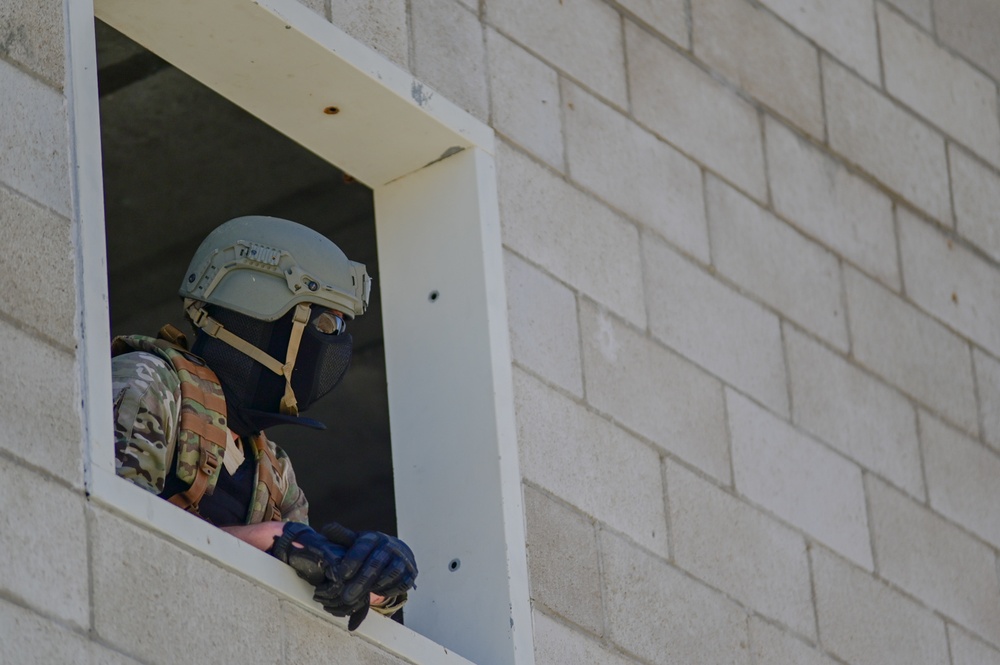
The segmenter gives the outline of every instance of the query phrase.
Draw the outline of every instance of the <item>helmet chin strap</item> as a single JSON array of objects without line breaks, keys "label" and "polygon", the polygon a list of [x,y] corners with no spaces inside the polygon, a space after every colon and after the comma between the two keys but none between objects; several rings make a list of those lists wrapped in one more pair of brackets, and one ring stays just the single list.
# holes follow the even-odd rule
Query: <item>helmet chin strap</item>
[{"label": "helmet chin strap", "polygon": [[293,317],[293,323],[285,360],[283,364],[265,352],[224,328],[222,324],[208,315],[203,302],[185,298],[184,303],[185,310],[195,326],[202,330],[208,335],[221,341],[236,349],[285,379],[286,383],[284,394],[280,402],[280,412],[287,415],[298,416],[297,402],[291,383],[292,374],[304,330],[310,316],[310,304],[301,302],[296,307]]}]

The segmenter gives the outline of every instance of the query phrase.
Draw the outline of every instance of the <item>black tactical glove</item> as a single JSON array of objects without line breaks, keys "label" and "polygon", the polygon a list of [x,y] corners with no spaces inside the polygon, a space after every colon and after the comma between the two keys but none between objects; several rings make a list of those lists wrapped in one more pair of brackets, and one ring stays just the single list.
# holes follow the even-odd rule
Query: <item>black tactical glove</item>
[{"label": "black tactical glove", "polygon": [[282,534],[274,539],[274,543],[267,552],[293,568],[300,577],[314,586],[326,585],[334,578],[327,573],[334,572],[341,562],[346,551],[343,547],[334,544],[307,525],[294,522],[286,522],[283,527]]},{"label": "black tactical glove", "polygon": [[415,587],[414,583],[418,572],[413,552],[402,540],[380,532],[368,531],[357,534],[336,522],[321,528],[321,532],[332,544],[344,547],[346,551],[336,571],[337,576],[343,585],[342,598],[345,603],[352,604],[368,597],[369,592],[390,598],[396,597]]},{"label": "black tactical glove", "polygon": [[326,582],[322,583],[316,587],[313,598],[322,605],[325,611],[336,616],[350,616],[348,627],[349,631],[354,631],[361,623],[367,615],[369,608],[369,596],[367,595],[348,601],[343,596],[344,585],[334,570],[330,569],[326,574],[331,578]]},{"label": "black tactical glove", "polygon": [[348,629],[352,631],[363,621],[368,609],[368,596],[348,602],[343,599],[344,586],[337,570],[347,549],[331,542],[311,528],[301,523],[288,522],[284,525],[282,533],[267,552],[293,568],[300,577],[315,587],[313,599],[323,605],[325,610],[337,616],[351,616]]}]

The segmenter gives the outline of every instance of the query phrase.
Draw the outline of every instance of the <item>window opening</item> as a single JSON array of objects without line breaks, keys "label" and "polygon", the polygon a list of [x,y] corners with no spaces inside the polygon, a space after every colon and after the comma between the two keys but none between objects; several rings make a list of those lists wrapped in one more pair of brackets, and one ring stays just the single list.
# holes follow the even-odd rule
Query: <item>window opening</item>
[{"label": "window opening", "polygon": [[281,217],[309,226],[333,240],[351,259],[364,263],[374,280],[368,312],[349,324],[354,341],[351,367],[338,387],[305,414],[327,424],[325,432],[287,425],[270,428],[267,435],[290,453],[299,482],[310,502],[310,521],[317,526],[335,520],[355,529],[372,529],[396,534],[396,524],[384,351],[372,191],[109,26],[97,20],[97,37],[111,334],[154,334],[166,322],[190,334],[176,291],[190,258],[204,237],[223,221],[242,215],[257,214]]},{"label": "window opening", "polygon": [[[533,651],[520,474],[518,464],[492,130],[367,46],[360,44],[295,0],[96,0],[68,5],[69,96],[80,224],[81,312],[83,409],[88,441],[85,480],[90,500],[255,580],[292,601],[310,606],[311,598],[292,571],[234,538],[217,538],[217,530],[116,476],[111,452],[110,367],[107,356],[108,296],[100,158],[99,100],[95,83],[94,15],[326,161],[340,165],[372,189],[375,202],[388,400],[392,432],[396,519],[400,533],[421,560],[420,588],[407,604],[407,628],[386,621],[365,622],[363,636],[412,663],[459,663],[461,653],[478,663],[532,665]],[[122,68],[122,91],[135,75]],[[155,70],[161,65],[151,57],[143,66]],[[136,247],[149,241],[133,233]]]}]

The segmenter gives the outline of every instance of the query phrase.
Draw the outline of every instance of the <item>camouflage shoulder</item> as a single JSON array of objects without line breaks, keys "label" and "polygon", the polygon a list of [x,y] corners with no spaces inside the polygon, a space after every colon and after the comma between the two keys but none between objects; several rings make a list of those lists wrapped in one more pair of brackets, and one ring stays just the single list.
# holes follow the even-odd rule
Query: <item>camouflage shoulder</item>
[{"label": "camouflage shoulder", "polygon": [[112,358],[112,383],[114,402],[116,469],[118,475],[152,492],[161,493],[171,465],[176,444],[181,399],[178,375],[167,362],[155,355],[144,352],[131,352]]},{"label": "camouflage shoulder", "polygon": [[268,445],[272,446],[279,465],[278,487],[282,492],[281,513],[284,520],[308,524],[308,501],[303,491],[298,485],[290,457],[283,449],[269,440]]}]

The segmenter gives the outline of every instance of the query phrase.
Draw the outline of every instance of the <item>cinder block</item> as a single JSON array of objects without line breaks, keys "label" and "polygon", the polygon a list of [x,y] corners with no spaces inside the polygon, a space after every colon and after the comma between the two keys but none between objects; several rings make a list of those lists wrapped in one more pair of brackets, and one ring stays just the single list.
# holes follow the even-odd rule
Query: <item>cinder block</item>
[{"label": "cinder block", "polygon": [[819,630],[823,647],[853,665],[940,665],[948,662],[947,640],[944,623],[931,612],[881,582],[820,548],[813,548],[812,557]]},{"label": "cinder block", "polygon": [[363,0],[349,3],[335,2],[329,3],[332,22],[353,37],[369,46],[405,69],[408,67],[409,38],[407,24],[407,4],[405,0]]},{"label": "cinder block", "polygon": [[987,645],[971,636],[970,634],[954,625],[949,625],[948,630],[952,659],[952,665],[1000,665],[1000,651]]},{"label": "cinder block", "polygon": [[832,148],[938,220],[948,224],[951,220],[950,198],[944,138],[924,123],[829,59],[822,59],[829,142]]},{"label": "cinder block", "polygon": [[741,0],[695,0],[692,4],[693,48],[697,57],[802,129],[820,139],[824,138],[824,124],[820,86],[819,61],[815,47],[768,11]]},{"label": "cinder block", "polygon": [[634,225],[518,152],[498,142],[497,167],[503,241],[505,245],[636,325],[644,328],[646,320],[638,231]]},{"label": "cinder block", "polygon": [[875,18],[872,8],[872,0],[841,0],[835,3],[823,2],[805,2],[801,0],[760,0],[769,8],[836,58],[872,82],[878,84],[880,71]]},{"label": "cinder block", "polygon": [[920,499],[925,496],[914,410],[910,403],[898,393],[792,328],[785,326],[785,336],[792,395],[792,409],[794,422],[854,460]]},{"label": "cinder block", "polygon": [[684,0],[619,0],[618,4],[627,10],[633,13],[642,21],[667,38],[685,48],[689,47],[688,23]]},{"label": "cinder block", "polygon": [[601,598],[600,566],[596,532],[589,520],[531,488],[524,487],[528,561],[532,600],[543,604],[567,619],[593,633],[599,635],[603,633],[604,622]]},{"label": "cinder block", "polygon": [[1000,207],[1000,179],[995,172],[950,143],[949,153],[956,222],[958,232],[974,243],[995,260],[1000,261],[1000,227],[996,222],[996,212]]},{"label": "cinder block", "polygon": [[583,384],[576,299],[572,291],[509,252],[504,255],[512,352],[515,361],[531,369],[554,383],[579,396],[583,395]]},{"label": "cinder block", "polygon": [[624,52],[621,33],[621,17],[615,10],[599,0],[580,0],[566,3],[540,2],[533,0],[491,0],[486,6],[488,22],[511,39],[521,44],[599,95],[622,108],[627,106]]},{"label": "cinder block", "polygon": [[[144,661],[173,665],[188,665],[194,652],[203,662],[279,662],[283,648],[273,632],[259,629],[274,624],[281,611],[279,600],[262,587],[212,562],[174,545],[155,532],[143,530],[95,507],[92,511],[93,629],[98,638]],[[155,607],[155,621],[151,622],[150,606]],[[183,636],[183,648],[178,648],[179,636]],[[191,602],[196,589],[197,602]]]},{"label": "cinder block", "polygon": [[1000,362],[975,348],[973,353],[982,427],[982,434],[985,441],[995,449],[1000,451]]},{"label": "cinder block", "polygon": [[756,110],[752,106],[665,44],[629,22],[625,30],[627,47],[630,89],[633,112],[636,119],[692,157],[731,181],[757,199],[767,200],[767,191],[760,126]]},{"label": "cinder block", "polygon": [[727,382],[747,392],[781,414],[788,414],[788,402],[779,318],[758,304],[740,295],[648,235],[643,244],[649,302],[650,331],[657,337],[686,357],[717,375]]},{"label": "cinder block", "polygon": [[59,624],[0,599],[0,633],[3,637],[2,655],[5,663],[21,665],[50,665],[54,663],[98,663],[109,665],[137,665],[137,662],[119,653],[108,650]]},{"label": "cinder block", "polygon": [[[79,368],[73,355],[66,351],[56,349],[5,322],[0,322],[0,353],[5,359],[5,376],[0,386],[0,446],[77,487],[82,487],[83,481],[81,414],[79,410],[80,397],[78,380]],[[110,414],[112,395],[93,397],[105,401]]]},{"label": "cinder block", "polygon": [[332,662],[362,665],[403,665],[408,662],[392,654],[365,640],[353,637],[345,630],[334,626],[328,621],[304,610],[293,603],[281,602],[281,622],[284,647],[284,660],[278,662],[293,663],[297,665],[324,665]]},{"label": "cinder block", "polygon": [[27,3],[16,0],[0,0],[0,57],[16,62],[39,75],[61,91],[65,78],[65,27],[64,4],[59,0],[43,0]]},{"label": "cinder block", "polygon": [[682,574],[664,562],[649,555],[606,532],[601,532],[601,542],[609,636],[616,644],[650,662],[663,663],[725,663],[733,665],[749,665],[747,618],[743,610],[720,594]]},{"label": "cinder block", "polygon": [[915,27],[892,10],[877,4],[886,87],[891,94],[978,154],[995,164],[1000,163],[1000,125],[998,121],[997,88],[995,83],[967,63],[937,45],[931,36]]},{"label": "cinder block", "polygon": [[726,484],[730,482],[730,469],[721,385],[718,381],[679,356],[622,325],[592,304],[585,302],[581,304],[581,319],[589,323],[582,331],[586,396],[589,403],[652,441],[661,448],[678,456]]},{"label": "cinder block", "polygon": [[933,608],[995,644],[1000,646],[1000,614],[996,611],[1000,599],[995,552],[957,527],[869,475],[867,486],[871,510],[876,557],[881,575]]},{"label": "cinder block", "polygon": [[561,111],[558,75],[552,68],[492,29],[487,29],[487,49],[493,125],[495,129],[558,170],[564,172],[564,149],[562,139]]},{"label": "cinder block", "polygon": [[414,71],[421,79],[481,120],[486,120],[489,116],[485,50],[482,25],[476,15],[452,0],[425,0],[412,4],[410,20],[413,37]]},{"label": "cinder block", "polygon": [[789,318],[842,350],[848,349],[848,333],[841,291],[840,267],[837,257],[822,247],[812,242],[741,194],[713,176],[706,177],[706,196],[714,265],[721,273]]},{"label": "cinder block", "polygon": [[900,251],[907,293],[919,306],[966,335],[995,355],[1000,354],[1000,270],[975,255],[908,211],[901,208],[898,212],[900,240]]},{"label": "cinder block", "polygon": [[535,658],[536,663],[548,665],[579,665],[583,663],[600,663],[604,665],[626,665],[633,664],[634,660],[626,658],[609,650],[582,634],[535,610],[533,613]]},{"label": "cinder block", "polygon": [[891,200],[872,185],[849,172],[841,163],[797,136],[781,124],[768,116],[765,120],[766,147],[771,190],[775,210],[810,235],[827,245],[866,272],[894,289],[899,289],[900,283]]},{"label": "cinder block", "polygon": [[844,272],[854,356],[856,360],[908,394],[942,413],[950,420],[971,432],[977,431],[977,414],[970,353],[967,344],[943,326],[856,271],[847,268]]},{"label": "cinder block", "polygon": [[962,54],[975,64],[985,70],[995,79],[1000,79],[1000,42],[996,39],[1000,27],[1000,5],[993,0],[949,0],[945,2],[939,1],[934,2],[934,18],[937,35],[942,42]]},{"label": "cinder block", "polygon": [[515,403],[523,477],[550,491],[593,517],[626,534],[648,548],[667,556],[667,541],[664,496],[657,452],[605,420],[520,372],[515,372]]},{"label": "cinder block", "polygon": [[861,472],[858,467],[809,438],[737,393],[727,389],[727,402],[732,442],[734,482],[737,491],[863,567],[871,570],[873,566]]},{"label": "cinder block", "polygon": [[[75,254],[69,221],[0,185],[0,226],[4,231],[4,261],[0,269],[0,293],[5,294],[0,307],[9,315],[20,320],[71,349],[75,347],[76,277],[74,269]],[[25,268],[30,265],[43,266],[41,277],[39,270]]]},{"label": "cinder block", "polygon": [[29,606],[74,626],[86,630],[89,624],[89,598],[87,537],[82,496],[73,492],[25,468],[0,458],[0,500],[6,509],[0,514],[0,551],[4,552],[6,564],[0,568],[0,588],[5,598],[18,600]]},{"label": "cinder block", "polygon": [[671,531],[675,564],[761,614],[776,619],[799,633],[815,638],[815,619],[812,603],[811,584],[805,542],[802,536],[674,463],[668,461],[666,480],[669,498]]},{"label": "cinder block", "polygon": [[1000,549],[1000,521],[997,508],[1000,504],[1000,456],[979,443],[946,426],[938,420],[921,411],[920,424],[930,504],[933,509],[976,534]]},{"label": "cinder block", "polygon": [[929,31],[933,31],[933,14],[931,4],[931,0],[885,0],[891,5],[924,28]]},{"label": "cinder block", "polygon": [[68,218],[71,213],[68,147],[69,141],[65,100],[61,93],[47,86],[0,59],[0,90],[5,91],[0,97],[0,115],[4,120],[0,125],[0,181]]},{"label": "cinder block", "polygon": [[599,102],[575,86],[563,85],[563,96],[568,168],[571,178],[632,218],[646,225],[686,251],[707,262],[709,258],[708,235],[704,207],[701,172],[698,166],[673,148],[617,112]]},{"label": "cinder block", "polygon": [[796,637],[780,630],[753,615],[750,619],[750,640],[751,650],[755,663],[771,665],[835,665],[835,661]]}]

